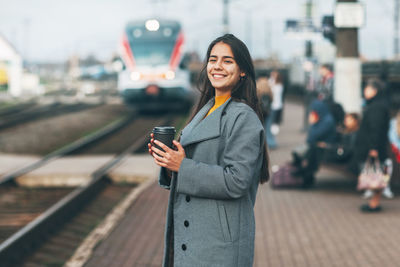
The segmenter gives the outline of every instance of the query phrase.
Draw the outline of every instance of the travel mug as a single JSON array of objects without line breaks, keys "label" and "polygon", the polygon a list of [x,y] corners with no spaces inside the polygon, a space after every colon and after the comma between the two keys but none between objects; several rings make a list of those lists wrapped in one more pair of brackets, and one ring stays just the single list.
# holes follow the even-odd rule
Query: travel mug
[{"label": "travel mug", "polygon": [[[174,137],[176,132],[175,127],[167,126],[158,126],[153,129],[152,132],[154,135],[154,140],[157,140],[163,143],[168,146],[168,147],[173,148],[173,143]],[[162,148],[155,144],[154,144],[156,148],[160,149],[160,150],[164,151]]]}]

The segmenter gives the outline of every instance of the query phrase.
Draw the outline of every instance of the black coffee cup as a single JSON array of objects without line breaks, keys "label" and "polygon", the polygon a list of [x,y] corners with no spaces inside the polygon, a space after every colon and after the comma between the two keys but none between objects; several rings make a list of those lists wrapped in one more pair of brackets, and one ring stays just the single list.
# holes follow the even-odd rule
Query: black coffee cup
[{"label": "black coffee cup", "polygon": [[[168,126],[158,126],[160,127],[155,127],[152,131],[152,132],[154,135],[154,140],[157,140],[163,143],[168,146],[168,147],[173,148],[173,142],[176,131],[174,127]],[[164,151],[162,148],[155,144],[154,144],[156,148],[161,149],[159,150]]]}]

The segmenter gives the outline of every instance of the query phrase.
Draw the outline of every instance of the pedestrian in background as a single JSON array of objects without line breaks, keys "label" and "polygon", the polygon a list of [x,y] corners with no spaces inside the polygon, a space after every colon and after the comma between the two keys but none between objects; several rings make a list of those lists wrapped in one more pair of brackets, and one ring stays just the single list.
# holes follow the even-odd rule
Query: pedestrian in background
[{"label": "pedestrian in background", "polygon": [[275,70],[271,72],[269,82],[272,91],[273,99],[271,107],[271,112],[267,122],[267,141],[268,147],[275,150],[278,146],[275,136],[279,133],[279,125],[282,119],[283,103],[283,93],[284,91],[282,75],[277,71]]},{"label": "pedestrian in background", "polygon": [[[253,266],[255,230],[254,207],[258,185],[269,178],[267,149],[262,121],[262,112],[257,98],[254,67],[248,50],[244,43],[231,34],[227,34],[213,41],[208,48],[205,64],[201,72],[201,96],[193,116],[182,132],[180,142],[174,141],[176,151],[153,139],[149,145],[149,151],[154,158],[156,164],[162,167],[159,178],[160,186],[170,189],[165,238],[164,267],[212,266],[229,267]],[[152,143],[159,145],[165,152],[158,150]]]},{"label": "pedestrian in background", "polygon": [[[363,111],[361,125],[356,140],[355,146],[354,163],[358,173],[360,173],[362,164],[364,164],[370,158],[378,159],[382,163],[386,160],[387,155],[389,120],[390,118],[387,100],[384,96],[384,87],[381,81],[374,79],[368,81],[363,91],[366,104]],[[373,196],[367,205],[366,203],[360,207],[362,212],[375,212],[381,210],[380,202],[382,190],[374,190]]]},{"label": "pedestrian in background", "polygon": [[[270,130],[268,126],[268,120],[271,112],[271,108],[273,99],[273,96],[271,88],[269,84],[269,80],[267,74],[268,73],[261,73],[258,78],[256,82],[257,90],[257,95],[259,99],[261,106],[262,111],[264,120],[264,129],[266,133]],[[273,134],[269,132],[268,134]]]},{"label": "pedestrian in background", "polygon": [[326,101],[328,102],[333,101],[334,83],[334,76],[333,71],[331,66],[327,64],[323,64],[320,68],[320,73],[321,77],[317,86],[317,93],[316,97],[320,100]]}]

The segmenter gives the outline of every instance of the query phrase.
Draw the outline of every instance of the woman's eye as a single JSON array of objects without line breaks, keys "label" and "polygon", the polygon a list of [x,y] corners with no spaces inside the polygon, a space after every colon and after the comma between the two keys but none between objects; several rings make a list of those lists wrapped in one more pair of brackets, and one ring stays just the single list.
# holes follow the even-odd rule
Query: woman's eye
[{"label": "woman's eye", "polygon": [[233,62],[229,60],[227,60],[223,62],[227,63],[231,63]]},{"label": "woman's eye", "polygon": [[209,62],[216,62],[216,60],[214,59],[209,59]]}]

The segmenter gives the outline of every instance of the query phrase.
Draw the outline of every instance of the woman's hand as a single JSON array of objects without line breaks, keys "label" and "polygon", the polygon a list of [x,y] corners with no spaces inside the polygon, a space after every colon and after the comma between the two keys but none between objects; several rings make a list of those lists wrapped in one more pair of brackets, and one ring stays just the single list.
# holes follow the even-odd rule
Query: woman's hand
[{"label": "woman's hand", "polygon": [[[174,140],[173,143],[178,150],[177,151],[170,148],[158,140],[154,140],[153,135],[151,135],[152,139],[151,138],[151,143],[148,144],[149,152],[154,158],[155,163],[160,166],[176,172],[179,170],[182,161],[185,157],[185,152],[181,144]],[[153,144],[155,144],[162,148],[164,151],[156,148]]]}]

